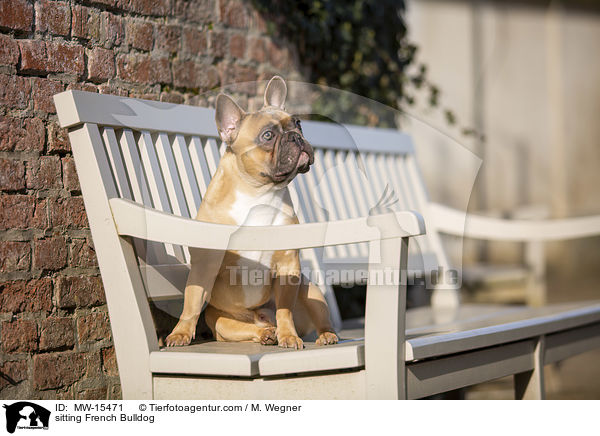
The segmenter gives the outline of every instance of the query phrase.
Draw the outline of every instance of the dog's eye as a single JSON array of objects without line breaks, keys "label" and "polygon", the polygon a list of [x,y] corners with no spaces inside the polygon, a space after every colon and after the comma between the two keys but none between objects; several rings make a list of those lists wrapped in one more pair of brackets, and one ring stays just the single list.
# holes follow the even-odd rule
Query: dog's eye
[{"label": "dog's eye", "polygon": [[268,130],[264,132],[263,131],[262,138],[265,141],[270,141],[273,137],[274,135],[272,131]]},{"label": "dog's eye", "polygon": [[296,121],[295,119],[295,125],[297,129],[301,130],[301,121],[297,119]]}]

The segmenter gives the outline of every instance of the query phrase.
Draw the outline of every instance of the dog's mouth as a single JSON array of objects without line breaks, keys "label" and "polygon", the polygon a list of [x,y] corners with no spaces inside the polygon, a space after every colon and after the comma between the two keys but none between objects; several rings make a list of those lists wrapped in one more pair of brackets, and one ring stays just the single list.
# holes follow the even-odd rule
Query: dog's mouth
[{"label": "dog's mouth", "polygon": [[272,179],[276,182],[282,182],[288,179],[292,179],[295,175],[299,173],[303,174],[308,172],[312,163],[311,157],[306,151],[302,151],[299,156],[296,164],[291,171],[281,171],[277,172],[272,175]]},{"label": "dog's mouth", "polygon": [[279,183],[287,180],[291,180],[297,173],[305,173],[309,171],[310,167],[314,162],[314,156],[312,148],[309,143],[305,141],[301,135],[296,132],[290,131],[285,134],[279,144],[277,152],[277,162],[273,172],[272,178],[275,182]]}]

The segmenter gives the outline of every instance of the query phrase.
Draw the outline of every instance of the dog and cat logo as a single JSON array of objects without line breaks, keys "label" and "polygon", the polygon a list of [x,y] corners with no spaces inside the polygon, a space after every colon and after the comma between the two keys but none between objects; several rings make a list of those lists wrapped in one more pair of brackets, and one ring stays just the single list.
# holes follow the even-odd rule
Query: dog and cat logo
[{"label": "dog and cat logo", "polygon": [[8,405],[4,405],[6,416],[6,429],[10,434],[14,433],[16,429],[48,429],[51,412],[43,407],[31,402],[22,401]]}]

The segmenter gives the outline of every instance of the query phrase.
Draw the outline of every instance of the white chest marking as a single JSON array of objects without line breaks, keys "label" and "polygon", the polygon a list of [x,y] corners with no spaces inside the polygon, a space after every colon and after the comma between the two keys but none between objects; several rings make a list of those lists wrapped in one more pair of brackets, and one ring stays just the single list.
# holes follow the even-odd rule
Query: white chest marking
[{"label": "white chest marking", "polygon": [[[287,189],[270,190],[259,196],[252,196],[238,191],[229,213],[238,225],[253,226],[281,225],[288,221],[293,213]],[[249,271],[258,270],[265,272],[270,270],[273,252],[263,251],[242,251],[238,262],[239,266]],[[263,295],[263,287],[260,283],[265,281],[258,280],[259,284],[249,283],[243,285],[246,306],[251,307],[256,305]],[[269,277],[262,273],[255,276]]]},{"label": "white chest marking", "polygon": [[274,225],[277,219],[283,212],[287,190],[285,189],[272,190],[258,196],[252,196],[238,191],[229,213],[238,225],[255,226]]}]

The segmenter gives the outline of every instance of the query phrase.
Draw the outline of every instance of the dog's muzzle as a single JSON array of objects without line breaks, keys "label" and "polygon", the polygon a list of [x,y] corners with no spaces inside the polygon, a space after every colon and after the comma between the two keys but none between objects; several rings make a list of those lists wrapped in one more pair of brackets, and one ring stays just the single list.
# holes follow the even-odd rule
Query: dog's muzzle
[{"label": "dog's muzzle", "polygon": [[306,173],[314,162],[314,153],[312,148],[308,142],[304,139],[302,135],[295,131],[288,131],[283,136],[279,148],[279,152],[277,160],[277,164],[274,173],[276,179],[284,179],[293,173]]}]

